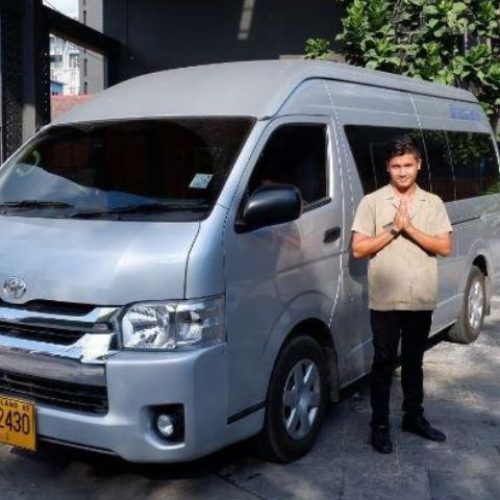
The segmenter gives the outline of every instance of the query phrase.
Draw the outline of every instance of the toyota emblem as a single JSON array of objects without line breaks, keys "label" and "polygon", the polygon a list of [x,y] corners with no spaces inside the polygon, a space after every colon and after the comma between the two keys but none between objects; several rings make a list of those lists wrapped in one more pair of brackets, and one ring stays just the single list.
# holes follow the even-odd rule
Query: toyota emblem
[{"label": "toyota emblem", "polygon": [[7,298],[12,299],[19,299],[25,294],[26,290],[26,284],[24,280],[20,278],[16,277],[12,277],[5,280],[3,290]]}]

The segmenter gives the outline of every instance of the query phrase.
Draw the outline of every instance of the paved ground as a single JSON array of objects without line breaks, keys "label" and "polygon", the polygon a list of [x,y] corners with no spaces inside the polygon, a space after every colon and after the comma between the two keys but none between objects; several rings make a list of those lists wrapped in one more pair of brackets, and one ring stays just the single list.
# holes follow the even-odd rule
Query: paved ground
[{"label": "paved ground", "polygon": [[236,446],[194,464],[179,466],[138,466],[99,456],[76,454],[55,447],[34,455],[0,446],[0,498],[4,500],[115,499],[215,499],[234,500],[277,499],[395,499],[442,500],[463,499],[486,500],[500,498],[500,314],[500,301],[496,301],[494,312],[487,320],[484,332],[476,343],[467,347],[442,342],[426,354],[426,408],[429,419],[449,436],[445,445],[428,442],[399,430],[401,394],[398,382],[393,387],[393,434],[396,452],[386,457],[373,452],[368,444],[368,428],[369,412],[366,382],[361,385],[359,393],[332,407],[319,441],[312,453],[295,463],[284,466],[264,463],[252,457],[246,445]]}]

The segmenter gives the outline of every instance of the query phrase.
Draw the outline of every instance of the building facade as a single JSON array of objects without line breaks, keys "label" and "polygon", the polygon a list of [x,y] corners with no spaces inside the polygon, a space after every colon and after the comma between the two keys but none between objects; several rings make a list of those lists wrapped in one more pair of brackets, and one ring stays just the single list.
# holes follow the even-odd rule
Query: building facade
[{"label": "building facade", "polygon": [[[304,55],[306,39],[321,37],[333,40],[341,25],[341,18],[346,4],[333,0],[219,0],[212,2],[205,0],[103,0],[103,25],[104,33],[119,41],[123,47],[118,66],[118,78],[121,80],[149,72],[192,65],[232,61],[271,59]],[[88,4],[94,0],[86,0]],[[332,50],[338,49],[333,45]]]},{"label": "building facade", "polygon": [[80,70],[79,66],[80,50],[75,44],[51,34],[49,35],[50,57],[50,79],[64,83],[63,95],[77,95],[80,91]]},{"label": "building facade", "polygon": [[[102,90],[105,86],[104,79],[104,68],[105,64],[104,57],[100,54],[96,53],[85,48],[81,48],[79,65],[80,73],[80,88],[79,90],[81,95],[92,95]],[[103,7],[102,0],[78,0],[79,22],[96,30],[102,32],[103,28]]]},{"label": "building facade", "polygon": [[64,89],[64,83],[51,79],[50,84],[50,90],[51,98],[55,96],[59,96],[63,95]]}]

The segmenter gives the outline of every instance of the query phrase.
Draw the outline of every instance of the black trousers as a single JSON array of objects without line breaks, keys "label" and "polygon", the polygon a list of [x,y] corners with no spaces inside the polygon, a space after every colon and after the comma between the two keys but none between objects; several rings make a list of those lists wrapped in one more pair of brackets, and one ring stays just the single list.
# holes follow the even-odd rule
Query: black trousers
[{"label": "black trousers", "polygon": [[403,411],[410,416],[422,415],[423,411],[423,371],[422,366],[424,351],[429,335],[431,323],[432,311],[382,311],[370,310],[371,318],[371,326],[373,335],[374,355],[371,377],[371,395],[372,417],[371,424],[372,428],[382,425],[389,425],[389,410],[390,390],[393,372],[396,367],[399,342],[401,338],[401,380],[404,400],[403,405]]}]

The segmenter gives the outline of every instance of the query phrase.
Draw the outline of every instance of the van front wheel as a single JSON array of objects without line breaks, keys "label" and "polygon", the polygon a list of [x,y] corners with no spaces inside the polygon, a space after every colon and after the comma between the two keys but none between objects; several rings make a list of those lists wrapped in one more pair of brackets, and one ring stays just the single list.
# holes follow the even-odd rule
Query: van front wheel
[{"label": "van front wheel", "polygon": [[464,344],[468,344],[476,340],[479,334],[483,324],[487,303],[485,283],[485,276],[478,267],[472,266],[466,285],[464,292],[464,297],[461,312],[455,324],[448,333],[448,337],[450,341]]},{"label": "van front wheel", "polygon": [[258,439],[259,452],[264,458],[276,462],[285,463],[295,460],[309,451],[316,440],[326,410],[328,393],[328,378],[324,353],[318,343],[310,337],[301,335],[294,338],[284,347],[277,360],[271,379],[268,394],[264,427]]}]

